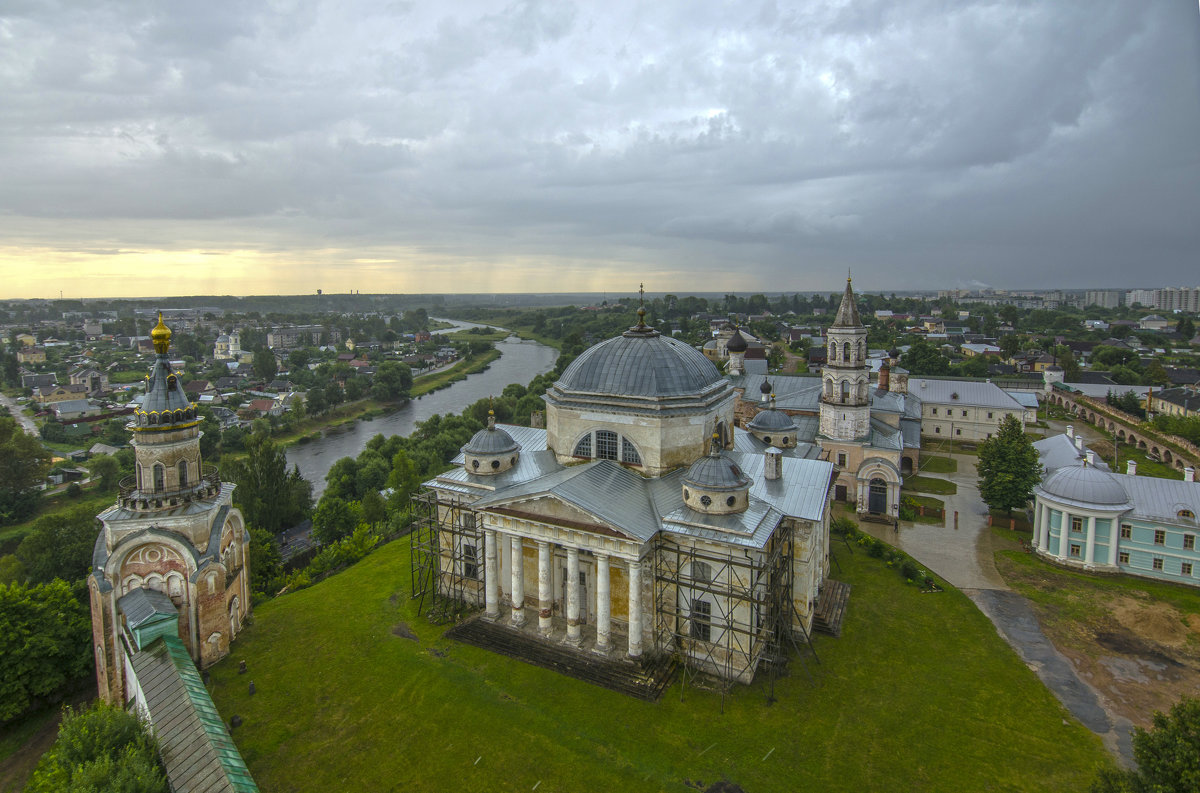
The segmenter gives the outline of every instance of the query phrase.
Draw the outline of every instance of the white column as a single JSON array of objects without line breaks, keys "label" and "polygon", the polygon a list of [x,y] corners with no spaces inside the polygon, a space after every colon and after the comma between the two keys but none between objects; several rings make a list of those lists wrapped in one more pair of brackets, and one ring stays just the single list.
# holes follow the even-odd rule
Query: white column
[{"label": "white column", "polygon": [[609,568],[609,556],[604,554],[596,554],[597,566],[597,636],[595,648],[595,652],[608,653],[611,631],[610,581]]},{"label": "white column", "polygon": [[538,541],[538,585],[539,607],[539,633],[544,636],[549,636],[552,631],[552,586],[550,545],[548,541]]},{"label": "white column", "polygon": [[1033,546],[1036,550],[1041,548],[1041,537],[1043,518],[1043,504],[1039,501],[1035,500],[1035,512],[1033,530]]},{"label": "white column", "polygon": [[1050,544],[1051,518],[1051,514],[1050,507],[1044,503],[1040,505],[1041,519],[1041,531],[1040,546],[1043,550],[1048,551]]},{"label": "white column", "polygon": [[1120,530],[1121,516],[1115,516],[1110,519],[1109,548],[1109,556],[1108,563],[1113,566],[1116,566],[1118,562],[1118,545],[1120,541]]},{"label": "white column", "polygon": [[1072,516],[1066,510],[1062,510],[1060,520],[1060,547],[1058,555],[1060,559],[1068,559],[1071,541],[1071,536]]},{"label": "white column", "polygon": [[486,617],[491,620],[499,619],[499,571],[497,547],[497,532],[488,528],[485,532],[485,591]]},{"label": "white column", "polygon": [[567,596],[567,642],[578,646],[581,639],[581,630],[580,621],[579,550],[575,547],[567,547],[567,580],[566,584]]},{"label": "white column", "polygon": [[642,650],[642,614],[641,591],[641,561],[633,560],[628,563],[629,591],[629,604],[628,608],[629,618],[628,654],[632,658],[640,657]]},{"label": "white column", "polygon": [[1095,529],[1096,519],[1094,515],[1087,518],[1087,528],[1085,552],[1085,564],[1090,565],[1094,565],[1095,545]]},{"label": "white column", "polygon": [[514,627],[523,626],[525,622],[524,603],[524,585],[523,542],[521,537],[513,536],[511,540],[511,603],[512,613],[511,620]]}]

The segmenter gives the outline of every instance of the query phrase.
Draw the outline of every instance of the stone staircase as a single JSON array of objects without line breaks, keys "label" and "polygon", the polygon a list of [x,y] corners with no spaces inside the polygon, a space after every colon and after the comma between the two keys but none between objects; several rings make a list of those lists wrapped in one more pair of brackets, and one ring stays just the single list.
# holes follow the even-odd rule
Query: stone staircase
[{"label": "stone staircase", "polygon": [[646,653],[637,662],[627,658],[615,659],[577,649],[493,622],[477,617],[450,628],[445,635],[449,638],[541,667],[599,686],[647,701],[656,701],[675,677],[677,664],[672,657]]},{"label": "stone staircase", "polygon": [[833,579],[826,579],[820,590],[813,623],[813,630],[837,637],[841,635],[842,625],[851,590],[850,585]]}]

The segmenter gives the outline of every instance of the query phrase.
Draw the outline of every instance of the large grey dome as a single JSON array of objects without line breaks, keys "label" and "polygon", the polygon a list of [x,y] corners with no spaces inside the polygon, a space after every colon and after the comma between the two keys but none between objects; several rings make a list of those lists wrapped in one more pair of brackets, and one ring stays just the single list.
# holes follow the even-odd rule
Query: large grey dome
[{"label": "large grey dome", "polygon": [[797,429],[796,425],[791,416],[781,411],[773,409],[769,409],[758,412],[747,425],[747,429],[768,432],[792,431]]},{"label": "large grey dome", "polygon": [[639,331],[631,330],[623,335],[598,343],[585,351],[567,367],[556,386],[563,391],[620,396],[649,397],[670,397],[701,393],[723,379],[716,366],[701,353],[689,345],[673,338],[663,337],[653,330]]},{"label": "large grey dome", "polygon": [[487,456],[505,454],[519,449],[519,445],[508,432],[493,425],[478,431],[462,449],[465,454],[480,456]]},{"label": "large grey dome", "polygon": [[1114,475],[1108,472],[1092,466],[1067,466],[1058,469],[1045,480],[1041,487],[1042,491],[1049,496],[1085,504],[1106,505],[1116,506],[1125,504],[1129,502],[1128,494]]}]

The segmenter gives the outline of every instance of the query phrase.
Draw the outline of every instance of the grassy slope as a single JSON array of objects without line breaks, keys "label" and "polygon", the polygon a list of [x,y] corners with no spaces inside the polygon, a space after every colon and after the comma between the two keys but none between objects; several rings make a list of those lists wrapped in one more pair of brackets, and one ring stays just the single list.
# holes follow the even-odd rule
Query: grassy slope
[{"label": "grassy slope", "polygon": [[[678,683],[653,705],[441,638],[442,630],[415,616],[409,599],[409,550],[403,539],[381,549],[357,566],[316,586],[264,604],[228,659],[213,669],[214,697],[225,719],[239,713],[246,721],[233,734],[261,788],[274,791],[363,790],[529,790],[540,781],[539,790],[688,790],[685,781],[729,779],[752,791],[833,790],[1081,790],[1106,758],[1097,738],[1073,721],[998,636],[989,622],[957,591],[924,596],[874,559],[839,551],[843,578],[855,586],[842,639],[817,638],[821,659],[814,687],[793,661],[793,676],[776,684],[777,704],[764,705],[764,684],[737,689],[721,711],[720,696],[688,688],[682,703]],[[391,625],[405,619],[421,638],[419,642],[391,636]],[[239,659],[248,661],[249,675],[235,673]],[[251,698],[245,687],[251,679],[258,690]]]}]

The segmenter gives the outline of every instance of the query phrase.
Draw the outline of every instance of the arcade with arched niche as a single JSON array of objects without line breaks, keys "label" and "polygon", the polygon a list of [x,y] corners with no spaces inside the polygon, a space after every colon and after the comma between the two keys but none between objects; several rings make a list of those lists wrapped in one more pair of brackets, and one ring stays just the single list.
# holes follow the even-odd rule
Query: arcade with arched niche
[{"label": "arcade with arched niche", "polygon": [[857,510],[860,514],[875,515],[895,519],[899,517],[900,492],[902,481],[899,469],[889,460],[877,457],[865,459],[860,466],[856,475],[857,493]]}]

